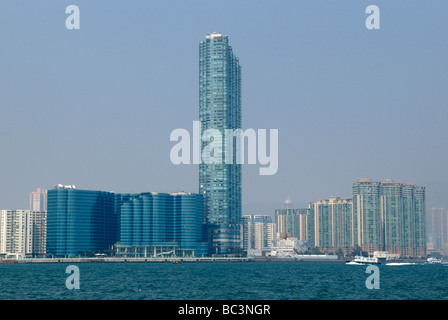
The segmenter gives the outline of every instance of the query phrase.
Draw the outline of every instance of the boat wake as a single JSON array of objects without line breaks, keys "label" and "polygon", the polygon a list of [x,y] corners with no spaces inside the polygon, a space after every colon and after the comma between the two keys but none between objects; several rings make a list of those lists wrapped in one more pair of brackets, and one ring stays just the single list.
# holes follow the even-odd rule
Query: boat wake
[{"label": "boat wake", "polygon": [[352,262],[347,262],[346,265],[364,265],[366,264],[362,263],[351,261]]},{"label": "boat wake", "polygon": [[384,265],[391,266],[404,266],[411,265],[415,265],[415,263],[396,263],[390,262],[392,263],[387,263]]}]

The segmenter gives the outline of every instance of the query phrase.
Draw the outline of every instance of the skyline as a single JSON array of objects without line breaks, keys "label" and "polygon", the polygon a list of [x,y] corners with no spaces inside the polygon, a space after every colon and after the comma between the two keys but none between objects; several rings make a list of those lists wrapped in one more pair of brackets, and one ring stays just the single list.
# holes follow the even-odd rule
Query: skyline
[{"label": "skyline", "polygon": [[[203,194],[179,193],[162,193],[120,194],[104,191],[80,190],[71,185],[59,185],[54,189],[48,191],[48,210],[43,211],[25,210],[8,211],[2,209],[3,219],[2,230],[3,244],[11,242],[11,248],[28,242],[27,250],[3,249],[3,253],[64,256],[90,252],[104,253],[112,248],[118,254],[156,257],[160,254],[172,254],[178,250],[189,256],[207,256],[211,254],[238,254],[242,244],[238,242],[238,248],[213,243],[218,239],[230,241],[232,237],[214,237],[213,232],[223,227],[211,219],[205,220],[205,198]],[[442,229],[426,237],[425,200],[425,188],[410,184],[387,181],[376,182],[369,179],[360,179],[353,186],[353,199],[331,198],[313,203],[306,209],[276,209],[274,222],[266,232],[266,236],[272,240],[270,248],[278,246],[275,241],[288,238],[305,241],[313,252],[339,252],[338,256],[361,249],[371,254],[378,251],[383,251],[403,257],[426,257],[426,242],[440,246],[432,240],[443,239]],[[33,216],[39,224],[45,219],[44,229],[39,228],[34,232]],[[243,236],[245,228],[243,224],[238,226],[238,231]],[[42,245],[34,247],[34,243],[46,245],[47,250],[41,251]],[[20,211],[25,214],[22,220]],[[46,229],[45,234],[38,231]]]},{"label": "skyline", "polygon": [[279,164],[277,174],[271,177],[258,175],[258,166],[248,165],[243,166],[243,214],[270,214],[289,197],[297,208],[310,202],[335,196],[350,197],[352,184],[360,178],[389,179],[425,186],[427,191],[427,209],[436,206],[448,207],[448,173],[446,169],[448,135],[445,130],[448,111],[444,104],[448,97],[443,85],[447,80],[448,68],[443,58],[448,53],[447,36],[443,15],[448,9],[448,5],[439,0],[425,5],[416,1],[376,2],[381,10],[381,30],[369,31],[364,27],[366,2],[351,1],[344,5],[285,1],[276,5],[263,0],[256,5],[240,3],[238,9],[221,2],[214,3],[214,9],[221,14],[208,16],[205,1],[166,4],[161,2],[128,6],[117,3],[75,1],[81,12],[81,29],[71,31],[65,30],[65,8],[70,2],[57,4],[48,1],[40,4],[3,4],[0,13],[0,36],[4,41],[5,50],[0,53],[0,59],[9,62],[0,65],[2,93],[0,97],[0,131],[1,173],[0,206],[4,209],[26,209],[30,192],[40,188],[49,189],[59,183],[76,185],[81,189],[127,192],[198,192],[198,166],[175,166],[170,161],[170,132],[176,128],[190,128],[192,121],[198,120],[199,43],[207,33],[219,32],[229,36],[243,66],[242,100],[243,128],[279,128]]}]

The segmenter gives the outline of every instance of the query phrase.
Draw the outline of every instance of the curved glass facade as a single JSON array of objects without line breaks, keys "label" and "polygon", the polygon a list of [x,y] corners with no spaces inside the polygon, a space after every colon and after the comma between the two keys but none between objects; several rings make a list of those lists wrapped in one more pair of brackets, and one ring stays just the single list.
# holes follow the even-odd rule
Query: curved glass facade
[{"label": "curved glass facade", "polygon": [[47,254],[56,256],[77,255],[85,251],[102,251],[111,248],[117,240],[117,216],[114,209],[114,194],[109,192],[80,190],[74,189],[55,189],[48,191],[47,216]]},{"label": "curved glass facade", "polygon": [[[208,255],[208,250],[206,244],[206,234],[203,211],[203,196],[198,194],[176,193],[142,193],[128,196],[122,198],[121,213],[121,222],[120,251],[124,253],[123,248],[129,247],[131,251],[137,252],[135,247],[148,247],[150,251],[153,247],[175,247],[182,251],[188,251],[188,254],[199,256],[204,256]],[[149,254],[139,250],[139,254],[148,256]]]}]

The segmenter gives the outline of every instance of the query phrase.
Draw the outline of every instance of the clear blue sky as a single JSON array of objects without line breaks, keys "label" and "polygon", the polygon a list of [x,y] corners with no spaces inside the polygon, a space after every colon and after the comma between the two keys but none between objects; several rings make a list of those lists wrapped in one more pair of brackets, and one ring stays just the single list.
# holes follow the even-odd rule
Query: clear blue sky
[{"label": "clear blue sky", "polygon": [[[258,165],[243,166],[243,214],[269,214],[288,197],[298,206],[333,196],[351,197],[351,185],[359,178],[390,179],[427,186],[428,206],[448,206],[448,134],[447,130],[448,30],[447,23],[448,1],[359,1],[243,1],[239,0],[213,1],[29,1],[0,1],[0,209],[28,208],[28,194],[37,188],[52,188],[57,184],[75,184],[78,188],[122,192],[169,191],[198,191],[198,167],[194,165],[175,166],[170,162],[169,153],[174,143],[169,140],[171,130],[178,128],[192,129],[192,121],[198,120],[198,45],[205,35],[214,31],[227,34],[243,69],[243,128],[279,129],[279,170],[275,176],[258,176]],[[381,29],[369,31],[365,26],[365,9],[371,3],[380,7]],[[67,30],[65,8],[71,4],[80,6],[81,30]]]}]

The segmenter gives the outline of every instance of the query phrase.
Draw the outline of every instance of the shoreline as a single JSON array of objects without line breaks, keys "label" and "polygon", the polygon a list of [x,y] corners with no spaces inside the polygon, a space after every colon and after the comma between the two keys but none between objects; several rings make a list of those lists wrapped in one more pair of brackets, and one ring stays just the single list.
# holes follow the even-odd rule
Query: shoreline
[{"label": "shoreline", "polygon": [[[1,259],[0,264],[27,264],[58,263],[170,263],[174,264],[185,263],[206,262],[211,263],[216,262],[220,263],[225,262],[270,262],[274,263],[285,262],[299,263],[314,262],[322,262],[327,263],[331,262],[336,263],[346,263],[346,259],[327,259],[323,258],[319,259],[313,258],[302,258],[298,259],[284,258],[258,258],[214,257],[189,258],[185,257],[181,258],[180,257],[174,258],[175,257],[167,258],[112,258],[36,258],[14,259]],[[391,261],[389,262],[418,263],[424,262],[424,260],[418,259],[403,259],[398,261]]]},{"label": "shoreline", "polygon": [[155,258],[114,258],[109,258],[34,258],[12,259],[1,259],[0,264],[17,264],[50,263],[171,263],[175,263],[214,262],[293,262],[297,263],[306,262],[337,262],[340,263],[346,261],[342,259],[301,259],[279,258],[252,258],[242,257],[244,258],[236,257],[205,257],[197,258],[185,257]]}]

